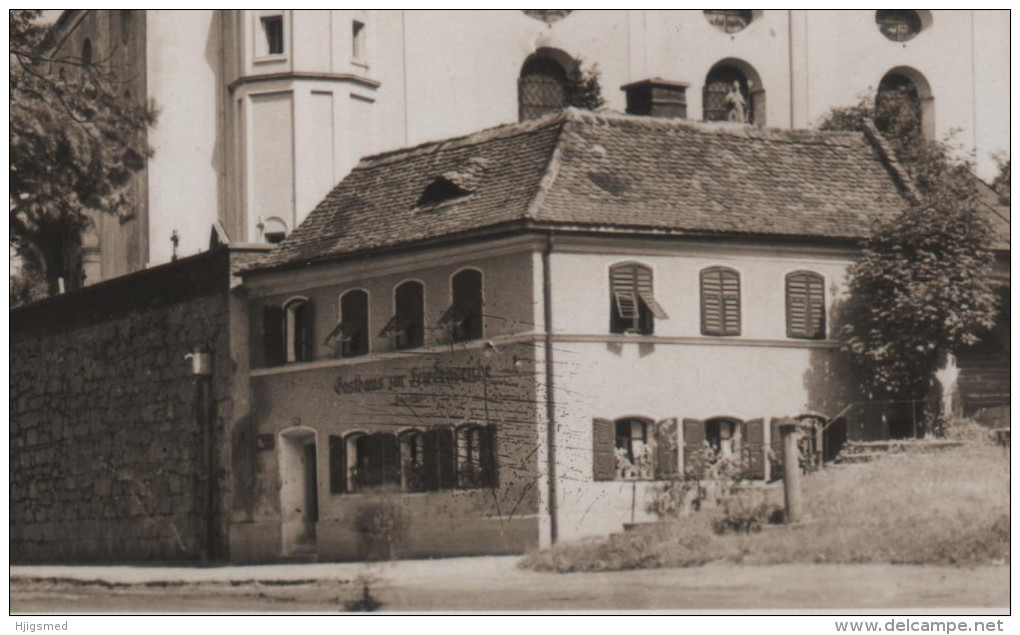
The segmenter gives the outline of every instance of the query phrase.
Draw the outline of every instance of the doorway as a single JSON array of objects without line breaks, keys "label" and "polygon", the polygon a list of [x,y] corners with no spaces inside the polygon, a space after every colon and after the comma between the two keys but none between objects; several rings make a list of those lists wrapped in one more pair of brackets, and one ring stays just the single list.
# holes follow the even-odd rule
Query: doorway
[{"label": "doorway", "polygon": [[280,501],[282,550],[284,555],[314,554],[316,550],[316,526],[318,519],[318,478],[315,431],[305,428],[296,428],[281,433],[280,452]]}]

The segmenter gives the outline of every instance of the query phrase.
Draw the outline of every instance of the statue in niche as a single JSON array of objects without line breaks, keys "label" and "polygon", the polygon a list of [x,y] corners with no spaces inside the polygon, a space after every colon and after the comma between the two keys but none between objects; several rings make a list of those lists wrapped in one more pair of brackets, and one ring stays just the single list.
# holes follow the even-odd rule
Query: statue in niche
[{"label": "statue in niche", "polygon": [[739,81],[734,81],[731,89],[728,93],[725,99],[725,103],[728,110],[727,118],[729,122],[742,123],[746,123],[746,102],[742,94]]}]

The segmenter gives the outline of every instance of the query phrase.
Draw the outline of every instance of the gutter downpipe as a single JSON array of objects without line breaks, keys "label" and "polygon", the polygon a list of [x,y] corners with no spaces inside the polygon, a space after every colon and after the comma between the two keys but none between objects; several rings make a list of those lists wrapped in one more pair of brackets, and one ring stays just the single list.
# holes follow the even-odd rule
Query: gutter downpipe
[{"label": "gutter downpipe", "polygon": [[550,257],[553,249],[553,232],[549,230],[542,258],[543,266],[543,293],[544,327],[545,332],[544,347],[546,382],[547,450],[548,502],[550,525],[550,538],[552,545],[557,542],[558,536],[556,470],[556,433],[552,328],[552,289]]}]

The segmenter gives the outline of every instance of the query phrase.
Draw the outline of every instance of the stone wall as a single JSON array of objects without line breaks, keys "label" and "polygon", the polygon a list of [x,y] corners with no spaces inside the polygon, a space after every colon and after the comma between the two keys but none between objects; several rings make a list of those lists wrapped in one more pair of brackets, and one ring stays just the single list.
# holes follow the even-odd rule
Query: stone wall
[{"label": "stone wall", "polygon": [[[10,380],[10,557],[12,561],[69,560],[120,560],[194,558],[201,556],[208,518],[204,508],[205,476],[216,468],[205,469],[198,383],[184,355],[198,346],[225,353],[229,348],[228,288],[230,283],[229,252],[219,250],[127,276],[19,309],[11,313]],[[214,355],[210,411],[214,423],[208,443],[217,445],[221,423],[231,419],[230,385],[235,375],[229,354]],[[214,499],[214,510],[224,505],[220,491]]]}]

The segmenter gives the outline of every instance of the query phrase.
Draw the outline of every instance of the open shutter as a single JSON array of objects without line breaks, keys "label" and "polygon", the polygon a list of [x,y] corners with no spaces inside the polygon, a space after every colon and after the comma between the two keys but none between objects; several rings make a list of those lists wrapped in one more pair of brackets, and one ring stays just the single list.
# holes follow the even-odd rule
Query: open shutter
[{"label": "open shutter", "polygon": [[315,357],[315,353],[316,343],[314,335],[314,330],[315,314],[313,301],[310,297],[304,303],[302,308],[300,320],[301,324],[299,333],[300,341],[296,341],[295,344],[300,347],[301,353],[299,357],[299,361],[312,361]]},{"label": "open shutter", "polygon": [[342,438],[338,436],[331,435],[328,437],[329,453],[329,472],[330,492],[334,494],[346,492],[346,481],[345,474],[346,470],[344,456],[344,442]]},{"label": "open shutter", "polygon": [[774,480],[781,477],[783,451],[781,434],[779,428],[782,419],[778,418],[771,418],[769,423],[770,429],[770,443],[771,451],[770,472],[770,478]]},{"label": "open shutter", "polygon": [[748,122],[760,127],[766,126],[766,94],[765,90],[758,90],[750,94],[750,117]]},{"label": "open shutter", "polygon": [[765,475],[764,436],[764,421],[761,417],[747,421],[743,425],[743,431],[744,455],[747,461],[745,467],[749,478],[758,479],[763,479]]},{"label": "open shutter", "polygon": [[620,318],[627,320],[634,320],[638,315],[637,303],[634,292],[629,291],[614,291],[614,295],[617,311]]},{"label": "open shutter", "polygon": [[699,420],[684,418],[683,423],[684,465],[686,474],[700,478],[707,467],[702,459],[702,450],[705,439],[705,430],[704,423]]},{"label": "open shutter", "polygon": [[656,445],[655,478],[659,480],[675,478],[679,475],[679,459],[678,420],[674,418],[667,418],[656,423]]},{"label": "open shutter", "polygon": [[268,367],[281,365],[285,363],[284,332],[284,308],[277,306],[264,306],[263,311],[263,328],[262,335],[264,351],[264,364]]},{"label": "open shutter", "polygon": [[491,487],[497,487],[498,481],[497,429],[494,425],[482,429],[480,453],[481,467],[485,484]]},{"label": "open shutter", "polygon": [[616,470],[615,447],[615,431],[613,422],[609,420],[596,418],[593,422],[593,476],[595,481],[610,481],[615,479]]},{"label": "open shutter", "polygon": [[446,427],[438,429],[439,449],[438,453],[439,471],[439,488],[444,489],[455,489],[457,485],[457,449],[456,434],[453,428]]}]

